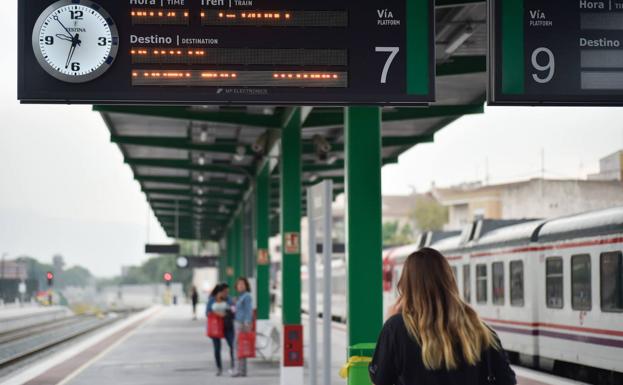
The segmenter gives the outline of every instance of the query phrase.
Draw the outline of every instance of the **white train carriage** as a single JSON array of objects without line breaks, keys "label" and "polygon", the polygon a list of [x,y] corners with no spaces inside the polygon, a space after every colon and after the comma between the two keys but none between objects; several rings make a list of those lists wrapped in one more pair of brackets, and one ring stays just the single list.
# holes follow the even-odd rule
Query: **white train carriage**
[{"label": "white train carriage", "polygon": [[[526,277],[533,277],[537,268],[538,254],[529,246],[534,240],[535,232],[545,221],[538,220],[498,228],[482,235],[477,239],[472,239],[468,245],[461,248],[463,259],[449,261],[452,267],[458,271],[457,282],[464,300],[472,305],[485,321],[497,330],[507,350],[519,353],[523,363],[532,365],[532,358],[538,355],[538,346],[536,337],[529,327],[517,329],[521,325],[531,325],[537,322],[537,303],[532,300],[537,294],[538,290],[534,284],[525,285]],[[440,247],[441,253],[447,253]]]},{"label": "white train carriage", "polygon": [[614,208],[550,221],[544,224],[538,231],[538,270],[534,272],[538,279],[538,293],[535,299],[538,304],[538,323],[532,326],[538,336],[539,356],[563,362],[569,362],[623,373],[623,208]]},{"label": "white train carriage", "polygon": [[[499,334],[506,349],[521,363],[567,375],[589,370],[598,383],[615,383],[622,381],[623,361],[623,313],[623,206],[551,220],[526,221],[506,226],[499,222],[478,221],[467,227],[461,235],[444,239],[431,245],[446,255],[454,271],[461,294]],[[388,303],[396,300],[395,285],[405,258],[421,245],[410,245],[388,252],[384,264],[393,273],[384,275],[385,279],[392,278],[385,298]]]}]

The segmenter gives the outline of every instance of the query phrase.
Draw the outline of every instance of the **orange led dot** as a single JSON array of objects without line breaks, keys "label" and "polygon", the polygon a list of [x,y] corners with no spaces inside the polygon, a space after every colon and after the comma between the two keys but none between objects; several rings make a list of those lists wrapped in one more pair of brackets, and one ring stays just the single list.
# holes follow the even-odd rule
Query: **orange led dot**
[{"label": "orange led dot", "polygon": [[203,12],[201,12],[201,16],[202,18],[205,17],[205,13]]},{"label": "orange led dot", "polygon": [[308,78],[308,74],[304,74],[303,76],[304,78]]},{"label": "orange led dot", "polygon": [[150,12],[149,14],[150,16],[154,16],[154,12]]},{"label": "orange led dot", "polygon": [[288,78],[292,78],[294,76],[292,74],[288,74]]},{"label": "orange led dot", "polygon": [[236,75],[235,73],[231,75],[233,77],[231,78],[236,78],[237,77],[237,73]]},{"label": "orange led dot", "polygon": [[274,79],[275,78],[278,78],[280,76],[277,74],[273,74]]},{"label": "orange led dot", "polygon": [[131,13],[131,16],[135,16],[135,12],[133,10]]},{"label": "orange led dot", "polygon": [[281,78],[285,78],[287,76],[285,74],[281,74]]},{"label": "orange led dot", "polygon": [[289,19],[290,18],[290,14],[288,13],[286,13],[285,16],[286,19]]},{"label": "orange led dot", "polygon": [[158,12],[158,16],[163,16],[163,12]]},{"label": "orange led dot", "polygon": [[219,13],[219,17],[223,17],[223,13]]},{"label": "orange led dot", "polygon": [[139,75],[135,72],[133,72],[132,75],[133,77],[137,77]]},{"label": "orange led dot", "polygon": [[242,18],[246,18],[246,13],[242,13],[241,17],[242,15]]},{"label": "orange led dot", "polygon": [[334,74],[333,77],[335,79],[339,78],[337,77],[339,76]]},{"label": "orange led dot", "polygon": [[301,75],[299,74],[296,75],[297,78],[301,78]]},{"label": "orange led dot", "polygon": [[280,18],[280,14],[276,13],[278,14],[274,14],[274,18],[280,19],[278,18]]},{"label": "orange led dot", "polygon": [[184,12],[184,17],[188,17],[189,16],[188,12]]},{"label": "orange led dot", "polygon": [[131,50],[131,54],[135,54],[135,50]]}]

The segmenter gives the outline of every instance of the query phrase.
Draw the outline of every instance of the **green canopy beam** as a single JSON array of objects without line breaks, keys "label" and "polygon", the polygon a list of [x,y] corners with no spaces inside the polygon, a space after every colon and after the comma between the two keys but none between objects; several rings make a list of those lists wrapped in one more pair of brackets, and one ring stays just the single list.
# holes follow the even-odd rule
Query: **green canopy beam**
[{"label": "green canopy beam", "polygon": [[183,185],[192,187],[213,188],[244,191],[248,188],[248,184],[246,183],[241,184],[229,182],[225,182],[208,180],[201,183],[190,178],[186,177],[174,177],[152,176],[144,176],[138,175],[134,178],[140,182],[147,182],[162,183]]},{"label": "green canopy beam", "polygon": [[[387,122],[422,119],[461,115],[484,113],[484,107],[482,103],[477,104],[459,105],[446,105],[425,107],[405,108],[397,108],[393,110],[387,110],[382,113],[383,122]],[[342,126],[344,123],[344,115],[342,111],[338,111],[331,113],[313,111],[305,123],[303,128],[334,126]]]},{"label": "green canopy beam", "polygon": [[281,118],[277,115],[262,115],[250,114],[242,112],[226,111],[202,111],[192,110],[188,107],[168,106],[157,106],[153,107],[149,106],[111,106],[95,105],[92,110],[103,113],[110,113],[127,114],[156,117],[189,120],[203,122],[207,122],[265,128],[281,128]]},{"label": "green canopy beam", "polygon": [[126,158],[124,162],[132,166],[138,166],[155,167],[177,169],[192,171],[206,172],[209,171],[229,174],[233,174],[249,176],[250,174],[250,170],[241,166],[219,165],[214,164],[198,165],[193,164],[187,160],[173,160],[151,159],[130,158]]}]

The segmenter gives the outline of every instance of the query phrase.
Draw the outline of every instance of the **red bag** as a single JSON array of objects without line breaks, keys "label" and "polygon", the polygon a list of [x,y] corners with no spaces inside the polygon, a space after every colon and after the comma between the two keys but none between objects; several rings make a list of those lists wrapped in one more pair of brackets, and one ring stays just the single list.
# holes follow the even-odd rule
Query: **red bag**
[{"label": "red bag", "polygon": [[224,338],[224,321],[223,317],[221,317],[213,313],[209,313],[207,319],[207,326],[206,335],[207,337],[220,339]]},{"label": "red bag", "polygon": [[256,333],[252,331],[242,331],[238,333],[237,346],[237,356],[239,359],[250,358],[256,358]]}]

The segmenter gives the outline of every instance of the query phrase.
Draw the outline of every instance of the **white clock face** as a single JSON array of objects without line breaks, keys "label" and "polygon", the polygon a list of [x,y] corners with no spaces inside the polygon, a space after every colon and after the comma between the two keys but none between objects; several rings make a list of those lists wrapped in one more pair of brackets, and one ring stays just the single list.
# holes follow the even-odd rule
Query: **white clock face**
[{"label": "white clock face", "polygon": [[118,33],[113,21],[107,13],[96,4],[88,1],[64,0],[53,4],[42,13],[35,26],[33,33],[33,48],[40,65],[51,75],[60,80],[75,83],[79,83],[92,80],[103,74],[113,64],[118,48]]}]

